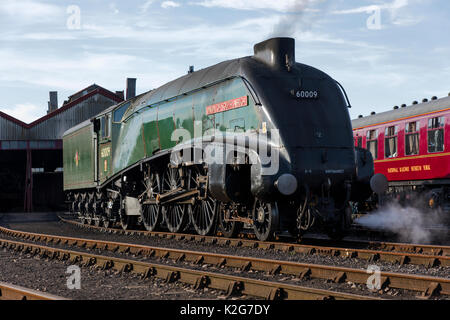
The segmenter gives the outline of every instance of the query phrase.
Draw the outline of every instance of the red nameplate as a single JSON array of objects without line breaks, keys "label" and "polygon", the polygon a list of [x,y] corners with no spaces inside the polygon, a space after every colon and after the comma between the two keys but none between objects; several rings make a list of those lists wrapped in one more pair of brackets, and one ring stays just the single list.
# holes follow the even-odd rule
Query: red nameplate
[{"label": "red nameplate", "polygon": [[226,111],[238,108],[247,106],[248,104],[248,96],[245,96],[231,100],[208,106],[206,108],[206,114],[209,115]]}]

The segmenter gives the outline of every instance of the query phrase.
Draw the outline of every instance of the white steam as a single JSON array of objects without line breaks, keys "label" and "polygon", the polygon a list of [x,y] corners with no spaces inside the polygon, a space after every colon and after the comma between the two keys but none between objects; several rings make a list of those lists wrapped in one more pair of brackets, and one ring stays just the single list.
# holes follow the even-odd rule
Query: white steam
[{"label": "white steam", "polygon": [[396,203],[390,203],[376,211],[361,217],[355,220],[356,223],[367,228],[388,231],[397,234],[400,241],[418,243],[430,243],[438,237],[440,236],[433,227],[441,223],[440,215],[439,211],[432,212],[418,209],[417,207],[403,207]]},{"label": "white steam", "polygon": [[[273,27],[270,37],[296,37],[298,32],[304,32],[312,27],[312,25],[317,23],[324,16],[325,4],[328,5],[326,0],[319,1],[315,0],[292,0],[287,2],[284,12],[279,15],[277,23]],[[316,7],[320,3],[322,6],[321,10],[316,8]]]}]

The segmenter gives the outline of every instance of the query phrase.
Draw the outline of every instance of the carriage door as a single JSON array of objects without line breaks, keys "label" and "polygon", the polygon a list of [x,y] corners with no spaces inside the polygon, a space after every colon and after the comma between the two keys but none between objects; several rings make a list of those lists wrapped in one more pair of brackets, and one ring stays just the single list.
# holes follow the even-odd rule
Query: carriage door
[{"label": "carriage door", "polygon": [[111,171],[112,167],[111,163],[112,159],[111,140],[111,114],[105,114],[100,119],[100,125],[98,137],[99,141],[98,154],[98,179],[101,184],[111,176]]}]

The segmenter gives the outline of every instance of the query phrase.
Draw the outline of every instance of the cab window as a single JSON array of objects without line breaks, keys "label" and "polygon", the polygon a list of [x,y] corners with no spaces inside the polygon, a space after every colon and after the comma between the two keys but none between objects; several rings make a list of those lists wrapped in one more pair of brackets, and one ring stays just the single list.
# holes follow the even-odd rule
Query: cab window
[{"label": "cab window", "polygon": [[100,121],[101,125],[100,131],[101,129],[101,135],[102,139],[106,139],[110,137],[110,116],[108,115],[104,115],[106,116],[101,117]]},{"label": "cab window", "polygon": [[378,130],[369,130],[371,131],[367,131],[366,141],[367,149],[371,152],[373,159],[377,159],[378,143]]},{"label": "cab window", "polygon": [[414,122],[410,122],[406,124],[405,129],[405,155],[415,155],[419,154],[419,123],[420,122],[416,121]]},{"label": "cab window", "polygon": [[427,132],[428,140],[427,138],[428,144],[428,153],[440,152],[444,151],[444,117],[436,117],[428,119],[428,128]]}]

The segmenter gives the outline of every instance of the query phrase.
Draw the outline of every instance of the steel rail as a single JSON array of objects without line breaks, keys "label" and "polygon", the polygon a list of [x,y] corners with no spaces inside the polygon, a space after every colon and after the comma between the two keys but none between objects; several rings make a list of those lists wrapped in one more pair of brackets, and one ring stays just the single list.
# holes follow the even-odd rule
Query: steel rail
[{"label": "steel rail", "polygon": [[0,246],[8,249],[26,253],[37,254],[42,258],[58,259],[62,261],[69,261],[72,263],[78,263],[83,267],[95,266],[102,269],[111,269],[120,272],[127,272],[137,274],[143,278],[156,277],[169,282],[177,281],[191,285],[196,289],[209,288],[225,291],[228,296],[236,294],[241,294],[261,298],[273,300],[278,299],[301,300],[306,299],[314,299],[359,300],[381,300],[373,297],[332,291],[300,286],[278,282],[261,280],[234,276],[219,273],[200,271],[191,269],[138,261],[107,256],[96,255],[84,252],[68,250],[15,241],[0,239]]},{"label": "steel rail", "polygon": [[18,286],[2,282],[0,282],[0,300],[68,300],[68,299],[54,295]]},{"label": "steel rail", "polygon": [[[170,259],[177,261],[183,261],[235,268],[239,268],[244,271],[251,270],[268,272],[272,274],[278,273],[296,276],[300,278],[315,278],[329,280],[338,283],[346,281],[365,285],[370,275],[365,270],[325,265],[308,264],[295,262],[238,256],[165,248],[154,247],[134,244],[67,237],[38,234],[12,230],[0,227],[1,231],[10,236],[19,236],[26,240],[74,246],[90,249],[97,249],[123,253],[129,253],[137,255],[144,255]],[[428,297],[439,294],[450,295],[450,279],[427,276],[387,272],[380,272],[381,288],[389,287],[421,292],[424,297]]]},{"label": "steel rail", "polygon": [[[65,219],[60,217],[62,221],[73,224],[79,227],[87,227],[102,231],[116,234],[120,233],[128,235],[143,235],[171,239],[184,240],[190,240],[213,243],[224,245],[248,247],[264,249],[272,249],[284,251],[292,251],[304,254],[316,254],[349,257],[369,260],[373,262],[378,261],[384,261],[392,263],[422,265],[429,267],[441,266],[446,267],[450,267],[450,247],[444,246],[437,246],[395,243],[381,242],[364,242],[369,248],[378,248],[377,250],[371,249],[363,249],[339,247],[333,247],[318,245],[311,245],[275,242],[264,242],[253,240],[233,238],[225,238],[221,237],[159,232],[140,231],[138,230],[128,231],[85,225],[78,222]],[[353,241],[354,246],[360,246],[361,242]]]}]

